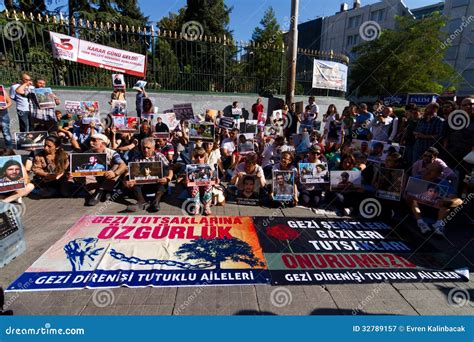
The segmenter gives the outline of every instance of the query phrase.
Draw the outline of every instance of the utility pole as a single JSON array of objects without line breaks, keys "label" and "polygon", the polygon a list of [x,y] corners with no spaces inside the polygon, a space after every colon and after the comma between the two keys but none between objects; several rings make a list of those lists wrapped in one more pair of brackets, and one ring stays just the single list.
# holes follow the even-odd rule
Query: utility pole
[{"label": "utility pole", "polygon": [[290,108],[294,101],[296,81],[296,66],[297,56],[298,34],[298,16],[299,0],[291,0],[291,8],[290,31],[288,37],[288,51],[287,56],[288,66],[287,81],[286,98],[286,102]]}]

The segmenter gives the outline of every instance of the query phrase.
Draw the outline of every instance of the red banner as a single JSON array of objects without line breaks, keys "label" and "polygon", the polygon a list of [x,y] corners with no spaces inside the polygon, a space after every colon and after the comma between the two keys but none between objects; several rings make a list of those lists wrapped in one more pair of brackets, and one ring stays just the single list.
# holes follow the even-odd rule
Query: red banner
[{"label": "red banner", "polygon": [[53,49],[53,57],[89,65],[117,72],[141,77],[145,77],[146,71],[146,56],[144,55],[122,50],[83,40],[73,37],[53,32],[49,32]]}]

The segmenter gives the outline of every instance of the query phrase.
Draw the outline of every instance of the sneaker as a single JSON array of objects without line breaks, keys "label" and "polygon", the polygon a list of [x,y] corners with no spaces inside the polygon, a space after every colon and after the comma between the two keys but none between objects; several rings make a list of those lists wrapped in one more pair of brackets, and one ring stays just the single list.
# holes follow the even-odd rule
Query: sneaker
[{"label": "sneaker", "polygon": [[126,211],[131,212],[135,212],[139,210],[146,210],[148,208],[149,204],[145,202],[143,203],[138,203],[130,205],[127,206]]},{"label": "sneaker", "polygon": [[154,213],[159,212],[161,208],[160,207],[160,203],[158,202],[153,202],[148,209],[148,210],[150,213]]},{"label": "sneaker", "polygon": [[422,219],[419,219],[417,222],[417,224],[419,228],[421,233],[424,234],[430,232],[431,230],[430,226]]}]

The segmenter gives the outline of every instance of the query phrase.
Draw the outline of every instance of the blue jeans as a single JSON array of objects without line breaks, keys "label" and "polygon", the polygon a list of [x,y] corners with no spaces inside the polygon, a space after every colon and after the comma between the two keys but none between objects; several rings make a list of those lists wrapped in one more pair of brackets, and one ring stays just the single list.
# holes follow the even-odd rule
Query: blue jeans
[{"label": "blue jeans", "polygon": [[20,132],[29,132],[31,129],[31,112],[29,111],[25,111],[17,110],[18,117],[19,121],[19,126]]},{"label": "blue jeans", "polygon": [[2,132],[4,137],[5,143],[5,147],[8,148],[13,148],[11,132],[10,134],[10,120],[7,109],[2,111],[0,111],[0,121],[2,128]]}]

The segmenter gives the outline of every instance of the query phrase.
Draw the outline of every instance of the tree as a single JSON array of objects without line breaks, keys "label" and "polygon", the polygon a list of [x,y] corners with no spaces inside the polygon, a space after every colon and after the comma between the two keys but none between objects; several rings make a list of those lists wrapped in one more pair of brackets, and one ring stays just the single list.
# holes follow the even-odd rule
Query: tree
[{"label": "tree", "polygon": [[224,0],[187,0],[187,4],[184,16],[184,22],[195,21],[199,22],[203,30],[202,34],[210,36],[221,36],[225,35],[231,38],[232,32],[227,28],[230,21],[230,15],[232,8],[227,7],[224,2]]},{"label": "tree", "polygon": [[235,238],[229,239],[225,238],[221,239],[217,238],[213,239],[207,239],[201,238],[182,245],[175,254],[179,257],[185,256],[185,260],[200,260],[205,262],[209,262],[214,264],[217,270],[221,269],[220,264],[225,261],[228,260],[235,262],[243,262],[252,267],[258,266],[263,267],[264,263],[257,258],[255,256],[250,245],[242,240]]},{"label": "tree", "polygon": [[441,93],[444,88],[456,83],[456,73],[452,67],[444,61],[444,51],[442,47],[443,35],[440,30],[446,25],[446,18],[437,13],[419,20],[408,17],[397,17],[397,30],[384,30],[378,39],[361,44],[352,50],[359,56],[350,68],[350,77],[351,91],[357,90],[359,95],[364,96],[369,95],[387,95],[399,93],[418,92],[428,92]]},{"label": "tree", "polygon": [[257,91],[268,89],[278,89],[279,87],[282,64],[282,53],[281,48],[283,44],[283,34],[276,18],[273,8],[269,6],[260,22],[261,27],[256,27],[252,36],[252,40],[258,48],[252,48],[248,50],[248,59],[247,68],[249,73],[255,73],[256,77],[259,82]]}]

